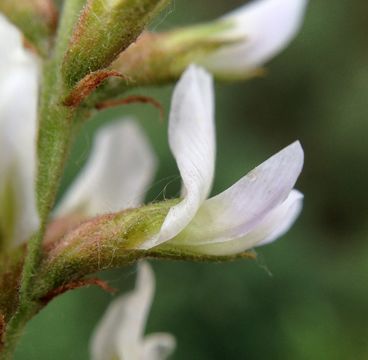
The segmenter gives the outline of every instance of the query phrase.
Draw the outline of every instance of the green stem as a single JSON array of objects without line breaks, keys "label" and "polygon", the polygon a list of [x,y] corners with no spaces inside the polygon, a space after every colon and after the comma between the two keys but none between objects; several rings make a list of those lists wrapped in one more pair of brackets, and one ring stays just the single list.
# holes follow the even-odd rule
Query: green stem
[{"label": "green stem", "polygon": [[20,302],[26,301],[28,291],[31,285],[32,278],[35,273],[41,257],[41,245],[49,214],[54,204],[64,166],[70,146],[73,133],[73,119],[75,112],[74,108],[69,108],[63,105],[63,99],[67,93],[60,74],[61,65],[74,24],[83,5],[85,0],[70,0],[65,2],[53,57],[45,64],[43,74],[43,83],[41,88],[39,114],[39,128],[37,149],[38,153],[38,167],[36,187],[37,203],[41,224],[39,231],[29,240],[28,251],[25,261],[20,291]]},{"label": "green stem", "polygon": [[1,351],[0,356],[0,360],[8,360],[13,359],[13,355],[16,347],[21,336],[24,328],[26,324],[33,316],[37,311],[38,306],[34,305],[32,306],[29,305],[25,306],[20,306],[16,314],[12,318],[7,326],[6,332],[4,340],[4,345]]},{"label": "green stem", "polygon": [[67,49],[75,24],[82,9],[86,2],[86,0],[65,0],[57,36],[57,40],[55,44],[55,57],[62,59]]},{"label": "green stem", "polygon": [[46,63],[43,70],[43,79],[40,96],[39,117],[39,128],[37,149],[38,153],[38,174],[36,184],[37,205],[41,224],[38,232],[30,239],[24,263],[20,284],[18,308],[16,312],[7,324],[4,336],[4,346],[0,355],[0,359],[11,359],[16,345],[26,323],[38,310],[39,304],[32,299],[32,287],[34,278],[41,260],[42,242],[49,214],[53,206],[66,159],[70,146],[74,128],[73,121],[75,114],[75,109],[64,106],[63,100],[67,92],[60,75],[61,66],[74,24],[85,1],[81,0],[69,0],[65,2],[53,56]]}]

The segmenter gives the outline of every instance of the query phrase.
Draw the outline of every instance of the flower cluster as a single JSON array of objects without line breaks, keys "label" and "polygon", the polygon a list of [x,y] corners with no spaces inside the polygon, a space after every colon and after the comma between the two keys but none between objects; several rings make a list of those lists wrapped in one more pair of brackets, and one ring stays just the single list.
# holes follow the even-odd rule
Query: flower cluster
[{"label": "flower cluster", "polygon": [[[142,53],[142,47],[147,46],[146,33],[127,48],[112,65],[113,69],[121,71],[138,84],[157,83],[180,77],[173,93],[168,128],[168,141],[182,179],[181,198],[172,203],[158,227],[144,229],[145,235],[136,241],[133,251],[141,253],[157,249],[179,254],[190,253],[199,256],[232,256],[271,242],[283,235],[294,223],[302,208],[303,195],[294,187],[303,166],[304,155],[300,143],[296,141],[268,159],[220,194],[210,197],[215,168],[216,144],[213,77],[228,79],[244,79],[285,47],[297,33],[301,23],[307,0],[259,0],[246,5],[223,17],[210,23],[154,35],[151,49]],[[39,125],[37,117],[38,89],[40,85],[40,61],[32,51],[23,47],[22,34],[0,14],[0,35],[2,50],[0,61],[0,249],[5,251],[29,240],[43,221],[39,214],[35,187],[38,159],[36,142]],[[80,221],[141,206],[148,188],[154,177],[157,161],[149,142],[142,130],[132,118],[119,119],[103,128],[97,133],[91,154],[85,166],[52,213],[52,219],[75,217]],[[153,274],[148,264],[140,262],[136,287],[134,291],[114,301],[93,337],[92,346],[92,357],[97,360],[118,358],[128,360],[165,359],[175,347],[174,339],[165,333],[144,337],[143,330],[153,294]],[[76,83],[89,71],[86,52],[80,60],[84,70],[76,69],[75,59],[83,47],[83,41],[74,36],[63,64],[63,74],[72,74]],[[115,48],[125,48],[118,42],[119,36],[110,40],[114,44],[105,57],[96,61],[96,70],[116,53]],[[83,22],[77,34],[91,30]],[[112,7],[120,19],[119,1]],[[156,12],[163,2],[159,1],[153,8]],[[84,21],[95,21],[89,19],[86,11]],[[161,61],[161,71],[155,70]],[[89,79],[81,85],[91,84]]]}]

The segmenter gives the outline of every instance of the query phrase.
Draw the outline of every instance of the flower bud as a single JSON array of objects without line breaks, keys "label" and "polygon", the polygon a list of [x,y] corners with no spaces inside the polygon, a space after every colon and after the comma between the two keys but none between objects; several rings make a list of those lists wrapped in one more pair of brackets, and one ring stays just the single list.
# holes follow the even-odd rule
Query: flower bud
[{"label": "flower bud", "polygon": [[235,80],[242,80],[259,74],[262,66],[286,47],[297,34],[302,22],[307,0],[258,0],[240,7],[234,11],[214,21],[198,25],[186,27],[163,33],[151,34],[146,34],[139,39],[136,44],[132,44],[119,58],[113,65],[114,69],[122,72],[137,85],[158,84],[176,80],[190,63],[195,63],[204,67],[215,75],[217,79],[230,81]]},{"label": "flower bud", "polygon": [[243,37],[235,37],[231,39],[223,38],[217,35],[228,29],[231,24],[227,22],[215,22],[206,24],[174,30],[164,33],[143,33],[141,37],[119,56],[117,60],[112,64],[112,68],[124,74],[131,80],[134,85],[141,85],[162,84],[175,81],[182,73],[190,63],[197,62],[201,59],[205,58],[215,51],[243,40]]},{"label": "flower bud", "polygon": [[88,0],[84,8],[74,29],[64,61],[62,69],[64,80],[71,87],[87,75],[91,73],[107,67],[113,60],[137,38],[147,24],[168,2],[168,0]]}]

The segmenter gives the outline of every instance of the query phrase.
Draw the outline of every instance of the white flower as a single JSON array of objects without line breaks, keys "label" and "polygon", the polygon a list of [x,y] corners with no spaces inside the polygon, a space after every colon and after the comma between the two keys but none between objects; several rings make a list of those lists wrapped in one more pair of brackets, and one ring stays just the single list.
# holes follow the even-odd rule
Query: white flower
[{"label": "white flower", "polygon": [[20,32],[0,14],[0,42],[1,46],[0,67],[0,242],[4,245],[20,243],[28,238],[38,227],[39,220],[36,209],[35,199],[34,182],[36,167],[36,116],[38,77],[38,66],[37,59],[29,52],[24,49]]},{"label": "white flower", "polygon": [[243,38],[236,44],[227,46],[216,51],[199,61],[200,64],[206,67],[209,71],[226,76],[238,76],[245,74],[262,65],[284,49],[297,34],[301,25],[308,0],[257,0],[243,6],[221,18],[220,21],[226,21],[233,24],[230,28],[215,36],[223,39],[236,41]]},{"label": "white flower", "polygon": [[[3,50],[0,57],[0,247],[9,244],[15,245],[27,240],[38,227],[39,223],[35,201],[37,109],[38,67],[37,59],[23,48],[21,33],[0,14],[0,42]],[[108,212],[119,211],[129,207],[134,207],[141,203],[154,174],[156,161],[153,152],[140,128],[131,120],[125,119],[104,127],[98,134],[89,161],[67,193],[55,213],[60,216],[77,214],[85,217]]]},{"label": "white flower", "polygon": [[140,263],[138,269],[138,276],[135,289],[131,293],[121,296],[112,303],[94,333],[91,343],[91,352],[93,360],[164,360],[171,354],[175,347],[175,340],[172,335],[164,333],[156,333],[144,337],[144,329],[154,292],[154,278],[153,273],[148,263]]},{"label": "white flower", "polygon": [[104,127],[97,135],[93,149],[88,162],[62,200],[55,212],[59,217],[70,214],[80,214],[86,216],[94,216],[98,214],[120,211],[129,207],[135,207],[141,204],[144,199],[145,193],[151,182],[156,168],[156,160],[152,150],[143,132],[133,120],[125,119],[125,120],[110,124]]},{"label": "white flower", "polygon": [[253,170],[227,190],[212,198],[206,200],[210,192],[214,173],[215,151],[215,136],[213,86],[211,76],[203,70],[192,65],[183,75],[174,92],[169,123],[169,142],[183,180],[182,201],[171,208],[158,234],[141,245],[144,250],[163,244],[182,248],[200,253],[219,255],[226,255],[238,253],[258,245],[273,241],[287,231],[301,211],[303,195],[293,188],[303,166],[303,151],[298,141],[293,143]]}]

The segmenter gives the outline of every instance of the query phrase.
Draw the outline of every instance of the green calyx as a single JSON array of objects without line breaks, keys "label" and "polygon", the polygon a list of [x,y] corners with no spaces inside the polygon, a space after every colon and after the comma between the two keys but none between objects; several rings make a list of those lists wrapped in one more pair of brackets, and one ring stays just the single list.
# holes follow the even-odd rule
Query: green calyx
[{"label": "green calyx", "polygon": [[35,285],[36,292],[34,296],[40,298],[52,290],[68,282],[77,280],[99,271],[123,266],[137,261],[144,258],[151,258],[205,262],[212,262],[229,261],[241,258],[255,258],[254,252],[247,252],[233,256],[214,256],[196,253],[189,248],[172,245],[168,242],[148,250],[143,250],[141,245],[158,234],[169,210],[178,203],[180,199],[175,199],[151,204],[135,209],[129,209],[118,213],[103,215],[86,221],[58,241],[47,245],[44,260],[41,264],[38,275],[38,280]]},{"label": "green calyx", "polygon": [[64,60],[62,68],[62,72],[65,83],[72,87],[78,82],[90,73],[103,69],[110,65],[115,58],[133,42],[134,42],[141,33],[144,28],[151,20],[164,6],[168,4],[169,0],[89,0],[85,6],[74,29]]},{"label": "green calyx", "polygon": [[39,270],[39,278],[41,283],[37,285],[38,297],[56,287],[62,284],[102,270],[123,266],[136,261],[146,255],[144,251],[139,250],[141,244],[156,234],[159,230],[171,206],[178,201],[173,200],[160,203],[151,204],[137,209],[129,209],[118,213],[103,215],[86,221],[55,243],[47,245],[47,252]]},{"label": "green calyx", "polygon": [[[153,85],[169,83],[177,80],[190,63],[196,63],[200,64],[202,60],[216,51],[244,40],[243,38],[229,38],[223,35],[233,27],[233,22],[221,20],[202,24],[194,26],[183,27],[172,31],[160,33],[144,33],[137,42],[134,47],[129,48],[121,54],[117,60],[112,64],[112,68],[126,75],[131,80],[134,85]],[[120,90],[116,89],[117,94]]]},{"label": "green calyx", "polygon": [[101,271],[125,266],[143,259],[157,259],[202,262],[217,262],[232,261],[238,259],[255,259],[255,253],[247,252],[233,256],[215,256],[199,254],[187,247],[181,247],[168,242],[148,250],[143,250],[141,245],[148,240],[158,234],[169,210],[178,203],[180,199],[174,199],[112,214],[103,215],[82,222],[69,232],[56,238],[46,236],[42,250],[42,259],[37,268],[37,272],[33,273],[32,286],[27,288],[26,296],[18,293],[19,285],[24,277],[22,269],[27,252],[26,246],[17,247],[10,253],[3,254],[0,263],[0,305],[1,313],[7,326],[5,337],[6,344],[5,354],[10,354],[16,342],[15,335],[19,335],[25,323],[29,320],[51,300],[67,291],[80,287],[100,284],[98,279],[86,277]]}]

